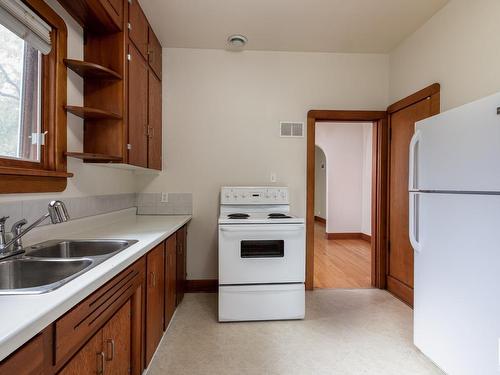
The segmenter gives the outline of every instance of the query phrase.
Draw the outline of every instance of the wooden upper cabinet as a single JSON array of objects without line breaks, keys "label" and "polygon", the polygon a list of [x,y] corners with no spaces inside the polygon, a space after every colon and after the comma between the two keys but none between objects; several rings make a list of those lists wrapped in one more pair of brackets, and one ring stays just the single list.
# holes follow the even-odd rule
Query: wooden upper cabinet
[{"label": "wooden upper cabinet", "polygon": [[123,18],[123,0],[98,0],[99,3],[101,3],[106,12],[112,20],[115,25],[116,25],[118,29],[122,30]]},{"label": "wooden upper cabinet", "polygon": [[147,278],[146,295],[146,346],[145,350],[146,358],[146,366],[149,364],[156,349],[163,335],[164,315],[164,302],[165,294],[164,290],[165,284],[164,276],[165,270],[164,247],[164,243],[162,243],[147,254],[147,270],[146,274]]},{"label": "wooden upper cabinet", "polygon": [[123,29],[123,0],[58,0],[61,4],[80,25],[87,31],[98,34],[118,32]]},{"label": "wooden upper cabinet", "polygon": [[184,295],[185,284],[186,278],[186,262],[187,228],[188,227],[184,226],[177,231],[177,243],[176,266],[176,303],[177,305],[181,303],[183,299]]},{"label": "wooden upper cabinet", "polygon": [[131,340],[131,303],[129,299],[115,314],[106,324],[102,329],[103,347],[103,351],[105,355],[105,375],[118,375],[129,374],[131,369],[131,348],[130,344]]},{"label": "wooden upper cabinet", "polygon": [[141,55],[146,59],[148,55],[148,33],[149,25],[147,19],[144,14],[139,4],[138,0],[130,0],[129,5],[129,38],[134,44],[137,48]]},{"label": "wooden upper cabinet", "polygon": [[148,98],[148,157],[148,168],[159,170],[162,170],[162,87],[161,82],[150,69],[149,73]]},{"label": "wooden upper cabinet", "polygon": [[164,329],[166,329],[172,318],[176,307],[176,254],[177,250],[176,233],[167,239],[166,244],[166,250],[165,277],[165,308]]},{"label": "wooden upper cabinet", "polygon": [[132,44],[129,44],[128,79],[128,160],[129,164],[147,168],[148,156],[148,151],[147,147],[148,139],[147,133],[148,119],[148,79],[149,73],[147,64],[138,51]]},{"label": "wooden upper cabinet", "polygon": [[149,26],[148,45],[148,61],[151,68],[161,81],[162,78],[162,47],[158,39],[151,28]]}]

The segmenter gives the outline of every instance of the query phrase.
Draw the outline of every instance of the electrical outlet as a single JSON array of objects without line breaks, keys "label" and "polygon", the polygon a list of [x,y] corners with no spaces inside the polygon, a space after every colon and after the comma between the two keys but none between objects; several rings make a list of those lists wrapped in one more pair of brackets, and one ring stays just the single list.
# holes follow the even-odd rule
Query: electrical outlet
[{"label": "electrical outlet", "polygon": [[270,179],[271,182],[274,183],[277,181],[277,177],[276,172],[271,172]]},{"label": "electrical outlet", "polygon": [[168,198],[168,193],[166,192],[162,192],[161,195],[161,203],[168,203],[169,197]]}]

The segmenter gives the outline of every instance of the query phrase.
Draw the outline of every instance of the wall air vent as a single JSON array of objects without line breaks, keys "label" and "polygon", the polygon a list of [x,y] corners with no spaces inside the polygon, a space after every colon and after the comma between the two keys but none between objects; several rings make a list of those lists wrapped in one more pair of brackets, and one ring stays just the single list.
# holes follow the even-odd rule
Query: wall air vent
[{"label": "wall air vent", "polygon": [[304,123],[302,122],[280,122],[280,136],[283,137],[304,137]]}]

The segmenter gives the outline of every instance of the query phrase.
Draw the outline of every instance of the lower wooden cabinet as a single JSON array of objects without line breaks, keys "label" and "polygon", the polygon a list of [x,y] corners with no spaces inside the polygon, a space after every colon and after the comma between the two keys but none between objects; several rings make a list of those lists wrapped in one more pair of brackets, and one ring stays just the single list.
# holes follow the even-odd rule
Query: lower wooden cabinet
[{"label": "lower wooden cabinet", "polygon": [[176,275],[177,278],[176,283],[176,305],[178,305],[182,302],[184,295],[184,291],[186,279],[187,272],[186,271],[186,263],[187,231],[187,226],[183,226],[182,228],[178,230],[176,234],[177,238]]},{"label": "lower wooden cabinet", "polygon": [[164,289],[165,285],[165,266],[165,257],[164,243],[162,243],[147,254],[147,276],[146,299],[146,366],[148,365],[163,335],[165,295]]},{"label": "lower wooden cabinet", "polygon": [[0,363],[0,375],[134,375],[140,375],[149,363],[175,311],[176,306],[182,299],[177,297],[185,291],[182,284],[185,278],[186,256],[186,227],[183,227],[163,242],[89,296]]},{"label": "lower wooden cabinet", "polygon": [[164,330],[166,330],[175,311],[176,305],[176,282],[177,278],[176,271],[177,273],[176,266],[177,242],[177,238],[176,233],[167,239],[166,244],[165,269],[165,309],[164,326]]}]

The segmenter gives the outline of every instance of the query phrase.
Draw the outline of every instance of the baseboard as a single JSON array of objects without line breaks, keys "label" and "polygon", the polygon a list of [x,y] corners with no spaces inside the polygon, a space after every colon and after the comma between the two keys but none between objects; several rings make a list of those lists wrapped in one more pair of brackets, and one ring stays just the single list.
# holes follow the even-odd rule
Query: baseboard
[{"label": "baseboard", "polygon": [[371,242],[371,235],[365,234],[366,233],[361,233],[361,239],[367,241],[367,242]]},{"label": "baseboard", "polygon": [[326,237],[328,240],[332,240],[351,239],[361,239],[361,233],[326,233]]},{"label": "baseboard", "polygon": [[397,298],[403,302],[413,308],[413,289],[400,281],[389,275],[387,275],[387,290]]},{"label": "baseboard", "polygon": [[326,219],[323,218],[318,216],[316,216],[315,215],[314,220],[323,224],[326,224]]},{"label": "baseboard", "polygon": [[186,280],[184,289],[186,293],[192,293],[207,292],[212,293],[218,291],[218,279],[201,279],[199,280]]}]

